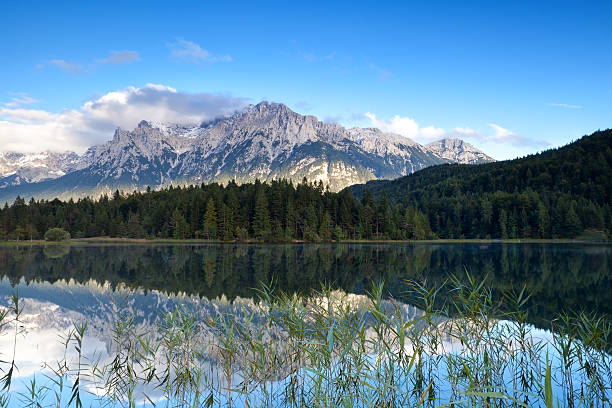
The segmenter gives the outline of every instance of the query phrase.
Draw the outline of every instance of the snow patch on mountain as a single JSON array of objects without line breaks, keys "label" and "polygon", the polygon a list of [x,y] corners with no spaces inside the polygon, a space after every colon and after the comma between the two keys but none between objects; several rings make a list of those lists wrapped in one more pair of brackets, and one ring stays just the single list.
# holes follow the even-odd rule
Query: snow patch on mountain
[{"label": "snow patch on mountain", "polygon": [[[39,153],[26,153],[10,152],[0,153],[0,184],[17,185],[24,183],[34,183],[48,179],[52,179],[60,177],[79,168],[80,158],[76,153],[68,151],[62,153],[58,153],[46,151]],[[1,180],[11,177],[12,181],[6,180]]]},{"label": "snow patch on mountain", "polygon": [[[401,135],[383,132],[375,128],[345,128],[337,124],[325,123],[312,116],[295,113],[285,105],[271,102],[261,102],[229,116],[198,124],[177,124],[143,120],[131,131],[118,128],[109,142],[89,148],[81,157],[69,152],[62,154],[43,153],[26,157],[14,156],[2,167],[2,158],[7,155],[0,156],[0,174],[15,173],[0,180],[0,199],[9,199],[19,194],[23,197],[34,196],[47,198],[92,195],[119,189],[127,191],[149,187],[156,188],[170,184],[192,184],[235,181],[239,183],[253,181],[257,178],[263,181],[285,178],[298,182],[305,178],[311,181],[321,182],[333,191],[338,191],[350,185],[380,178],[388,179],[400,177],[429,166],[448,162],[477,163],[493,160],[469,144],[459,140],[445,140],[423,146]],[[44,169],[43,175],[27,178],[24,173],[26,169]],[[32,187],[18,186],[26,178]]]},{"label": "snow patch on mountain", "polygon": [[480,164],[495,161],[495,160],[470,144],[460,139],[443,139],[424,146],[430,151],[441,157],[457,163],[470,164]]}]

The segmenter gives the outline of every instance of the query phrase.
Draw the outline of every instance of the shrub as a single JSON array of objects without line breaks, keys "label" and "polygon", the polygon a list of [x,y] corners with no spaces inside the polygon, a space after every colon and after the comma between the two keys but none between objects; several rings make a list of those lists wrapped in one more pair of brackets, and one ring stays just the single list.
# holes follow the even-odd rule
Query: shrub
[{"label": "shrub", "polygon": [[61,228],[51,228],[45,233],[44,238],[47,241],[65,241],[70,240],[71,237],[69,232],[68,232]]}]

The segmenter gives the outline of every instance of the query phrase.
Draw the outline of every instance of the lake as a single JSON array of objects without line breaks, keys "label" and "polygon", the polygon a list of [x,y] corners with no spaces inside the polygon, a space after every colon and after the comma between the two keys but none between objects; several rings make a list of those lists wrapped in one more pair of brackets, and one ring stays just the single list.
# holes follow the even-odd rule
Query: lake
[{"label": "lake", "polygon": [[501,299],[501,293],[524,288],[532,296],[526,305],[532,322],[546,327],[546,321],[559,312],[584,310],[609,315],[612,310],[612,245],[598,244],[500,244],[448,243],[416,244],[400,243],[364,244],[345,244],[313,244],[257,245],[238,244],[158,245],[64,245],[0,247],[0,274],[11,284],[2,286],[4,298],[17,288],[23,293],[34,283],[69,281],[76,283],[96,282],[109,284],[112,288],[123,285],[133,289],[156,290],[167,294],[180,293],[213,299],[223,295],[229,299],[254,297],[261,283],[272,283],[278,291],[307,294],[327,284],[350,293],[362,294],[370,288],[371,282],[385,282],[388,293],[400,300],[411,301],[405,281],[414,280],[440,287],[452,274],[465,281],[466,272],[479,281],[484,279],[496,298]]},{"label": "lake", "polygon": [[610,317],[612,310],[612,246],[607,244],[507,243],[374,243],[305,244],[268,245],[212,244],[114,244],[32,245],[0,247],[0,305],[10,308],[13,294],[18,293],[22,310],[15,338],[5,328],[0,337],[0,359],[8,361],[9,350],[15,347],[19,371],[15,375],[19,380],[13,388],[24,392],[26,382],[47,365],[66,357],[65,338],[77,322],[88,321],[83,352],[90,357],[109,361],[119,321],[131,315],[135,326],[146,332],[159,325],[160,316],[172,313],[178,305],[187,305],[203,321],[212,316],[225,315],[244,322],[249,313],[257,319],[255,299],[263,283],[273,286],[277,293],[312,295],[326,287],[355,295],[357,304],[378,282],[384,282],[384,297],[402,302],[404,315],[413,318],[420,315],[419,302],[406,282],[415,281],[430,287],[441,287],[435,305],[441,308],[448,304],[450,285],[441,286],[453,276],[465,283],[469,277],[490,287],[492,302],[502,310],[507,307],[503,294],[525,290],[530,296],[524,306],[528,323],[547,330],[559,312],[584,311]]}]

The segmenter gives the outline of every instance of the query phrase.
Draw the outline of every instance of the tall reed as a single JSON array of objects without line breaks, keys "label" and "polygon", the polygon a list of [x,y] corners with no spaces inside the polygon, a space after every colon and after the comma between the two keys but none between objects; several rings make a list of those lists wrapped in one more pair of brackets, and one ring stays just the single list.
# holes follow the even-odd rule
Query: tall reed
[{"label": "tall reed", "polygon": [[[347,294],[327,286],[308,296],[274,292],[273,285],[261,285],[256,302],[237,299],[233,304],[221,299],[209,303],[185,302],[159,318],[154,328],[137,324],[133,311],[115,305],[108,355],[84,355],[87,323],[76,323],[64,341],[77,355],[47,366],[44,385],[32,378],[20,395],[22,406],[83,406],[85,399],[96,406],[265,407],[436,407],[440,406],[459,407],[608,407],[611,400],[610,320],[588,313],[560,314],[547,333],[531,326],[523,308],[529,296],[523,291],[503,294],[503,309],[483,282],[466,275],[463,279],[452,277],[447,284],[450,294],[440,308],[440,290],[414,281],[407,285],[418,300],[419,309],[386,297],[383,283],[373,283],[366,295]],[[18,342],[21,310],[17,293],[10,308],[0,311],[0,327]],[[1,407],[12,403],[11,382],[16,365],[14,351],[3,364]]]}]

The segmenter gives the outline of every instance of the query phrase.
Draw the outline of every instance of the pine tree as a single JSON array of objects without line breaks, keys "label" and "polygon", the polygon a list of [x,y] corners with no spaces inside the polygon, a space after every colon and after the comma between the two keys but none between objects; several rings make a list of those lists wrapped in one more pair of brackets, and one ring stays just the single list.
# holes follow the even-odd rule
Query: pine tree
[{"label": "pine tree", "polygon": [[541,238],[550,238],[550,217],[548,211],[542,202],[538,202],[538,236]]},{"label": "pine tree", "polygon": [[516,210],[514,210],[510,215],[508,219],[508,231],[510,238],[514,239],[519,237],[518,236],[518,218]]},{"label": "pine tree", "polygon": [[524,206],[521,210],[519,223],[520,231],[520,237],[523,238],[527,238],[531,237],[531,228],[528,217],[526,208]]},{"label": "pine tree", "polygon": [[319,231],[318,235],[321,240],[327,241],[331,240],[332,236],[332,220],[330,215],[328,211],[325,211],[319,227]]},{"label": "pine tree", "polygon": [[232,218],[232,212],[230,208],[224,203],[222,203],[219,213],[218,220],[218,237],[225,241],[230,241],[234,239],[234,226]]},{"label": "pine tree", "polygon": [[253,226],[253,231],[256,238],[261,239],[265,239],[270,233],[270,219],[267,200],[264,190],[260,188],[257,193],[256,197],[254,213]]},{"label": "pine tree", "polygon": [[136,213],[130,214],[127,226],[127,233],[128,237],[133,238],[143,238],[145,235],[140,218],[140,216]]},{"label": "pine tree", "polygon": [[208,239],[213,239],[217,238],[217,216],[215,207],[215,203],[214,198],[210,197],[207,202],[206,209],[203,222],[203,226],[204,236]]},{"label": "pine tree", "polygon": [[185,239],[188,226],[184,217],[181,211],[176,207],[172,214],[170,221],[170,227],[172,231],[174,239]]},{"label": "pine tree", "polygon": [[304,236],[307,240],[312,241],[318,240],[317,230],[318,222],[315,210],[312,201],[306,208],[304,216],[305,225],[304,226]]},{"label": "pine tree", "polygon": [[574,237],[580,234],[583,230],[581,222],[576,212],[574,203],[572,203],[569,208],[565,220],[566,237]]},{"label": "pine tree", "polygon": [[285,214],[285,236],[289,239],[297,237],[296,236],[295,230],[296,232],[295,208],[293,200],[290,198],[287,203]]},{"label": "pine tree", "polygon": [[508,237],[507,222],[507,214],[505,210],[501,209],[499,213],[500,238],[505,239],[509,238]]},{"label": "pine tree", "polygon": [[484,235],[488,234],[491,225],[493,213],[493,208],[491,202],[486,198],[482,200],[481,210],[482,224],[482,231]]}]

